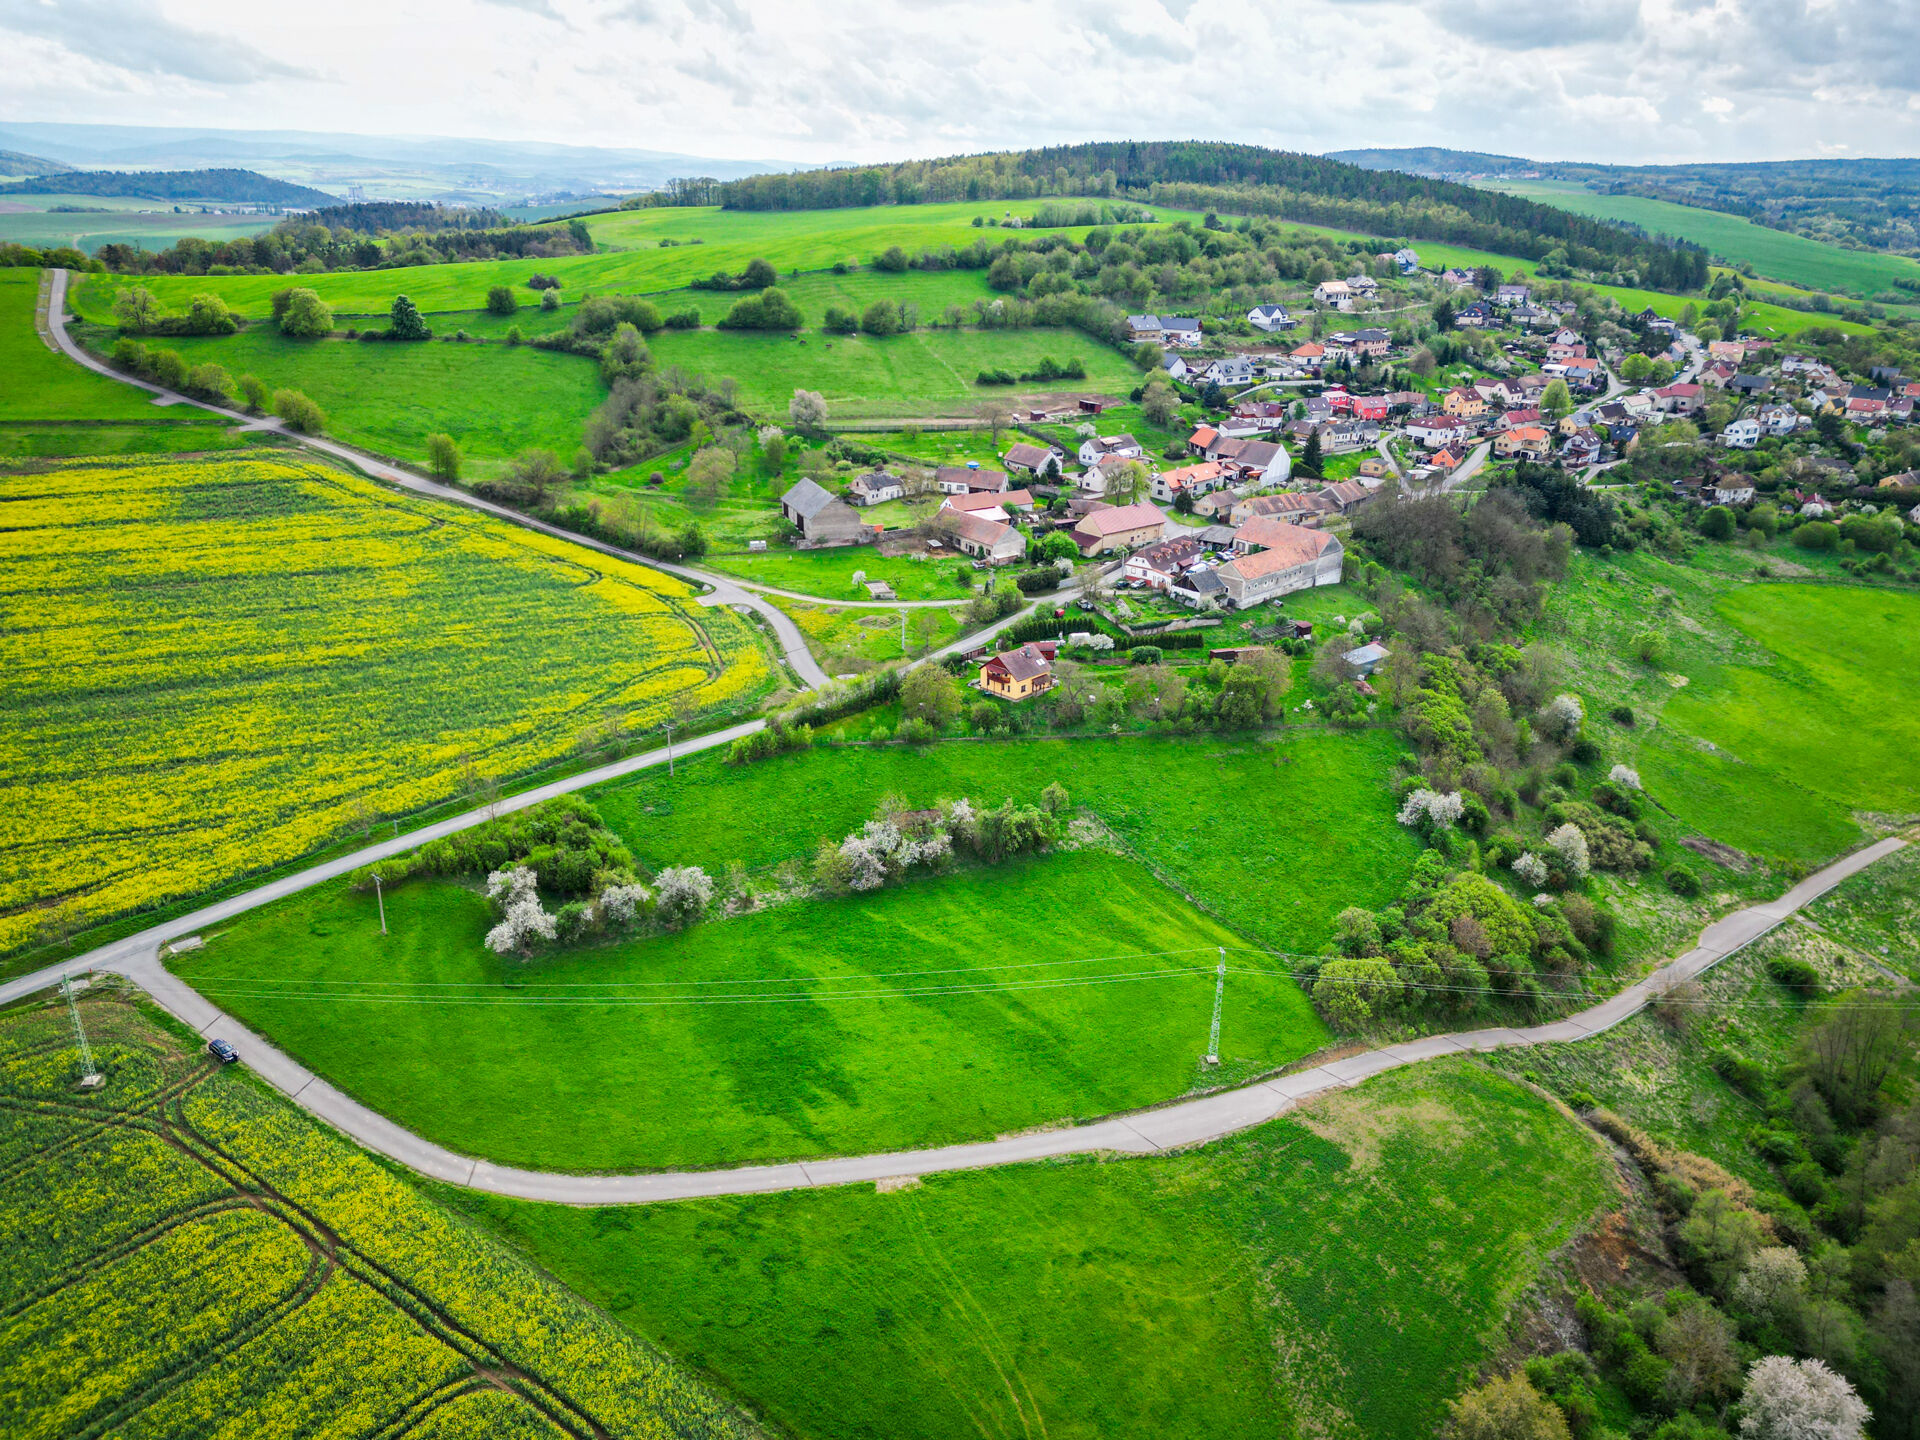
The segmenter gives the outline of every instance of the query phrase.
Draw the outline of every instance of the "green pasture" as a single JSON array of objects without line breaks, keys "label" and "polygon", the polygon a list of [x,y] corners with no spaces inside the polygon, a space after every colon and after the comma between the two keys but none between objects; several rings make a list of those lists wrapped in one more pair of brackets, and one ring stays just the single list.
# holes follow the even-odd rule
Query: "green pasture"
[{"label": "green pasture", "polygon": [[[1690,829],[1753,854],[1816,863],[1861,843],[1854,811],[1920,811],[1920,764],[1913,759],[1920,731],[1905,697],[1920,661],[1920,597],[1906,591],[1824,583],[1770,584],[1739,553],[1712,546],[1683,563],[1642,551],[1600,562],[1581,553],[1550,603],[1549,625],[1573,687],[1587,698],[1590,727],[1641,773],[1651,798]],[[1647,631],[1659,636],[1668,653],[1651,666],[1633,658],[1634,639]],[[1604,719],[1608,707],[1630,704],[1637,720],[1630,731]]]},{"label": "green pasture", "polygon": [[155,407],[147,393],[92,373],[55,352],[36,333],[34,321],[41,272],[37,269],[0,269],[0,421],[161,420],[175,412]]},{"label": "green pasture", "polygon": [[307,393],[328,415],[330,436],[415,464],[425,464],[427,435],[442,431],[456,438],[471,477],[497,473],[506,459],[531,447],[546,447],[568,460],[581,442],[584,422],[607,394],[596,367],[589,359],[528,348],[435,341],[403,345],[343,340],[293,340],[262,326],[229,337],[168,340],[155,343],[179,350],[191,365],[209,361],[224,365],[234,378],[252,372],[273,389],[288,387]]},{"label": "green pasture", "polygon": [[[815,331],[793,335],[727,331],[659,332],[648,341],[656,361],[714,378],[730,376],[738,382],[740,403],[745,409],[784,421],[792,393],[801,387],[821,393],[829,404],[829,420],[930,416],[968,416],[986,402],[1016,407],[1024,396],[1070,393],[1124,394],[1140,382],[1139,372],[1115,350],[1073,329],[1030,328],[986,331],[926,329],[898,336],[828,336]],[[980,386],[974,382],[981,369],[1004,369],[1016,374],[1035,370],[1044,357],[1083,363],[1087,379],[1026,382],[1012,386]]]},{"label": "green pasture", "polygon": [[[136,209],[127,202],[96,196],[51,194],[6,195],[0,205],[0,242],[12,241],[39,249],[70,245],[91,255],[106,243],[121,243],[153,250],[166,249],[182,238],[192,237],[215,242],[253,236],[276,225],[281,217],[266,215],[177,213],[160,202],[147,202],[148,208]],[[64,204],[90,207],[86,211],[54,213],[47,207]]]},{"label": "green pasture", "polygon": [[0,460],[94,456],[202,452],[243,448],[250,439],[221,421],[210,419],[207,423],[130,421],[65,424],[58,423],[0,422]]},{"label": "green pasture", "polygon": [[[445,264],[393,270],[341,272],[299,277],[342,315],[385,314],[395,293],[406,293],[426,312],[483,310],[490,287],[504,283],[537,300],[525,281],[536,272],[561,276],[565,298],[576,301],[582,293],[648,293],[679,290],[720,270],[738,274],[754,258],[765,258],[783,274],[823,270],[849,258],[863,266],[887,247],[900,245],[911,253],[931,244],[965,245],[981,234],[997,239],[999,231],[973,229],[972,214],[1030,213],[1038,202],[996,202],[996,207],[939,205],[800,212],[735,212],[711,207],[640,210],[595,217],[587,221],[603,253],[587,256]],[[266,316],[272,292],[290,284],[289,276],[153,276],[140,279],[170,308],[183,309],[196,292],[215,290],[241,315]],[[74,303],[89,319],[108,319],[116,290],[129,282],[115,277],[95,277],[83,286]],[[702,292],[702,311],[712,308],[715,319],[736,296],[723,292]],[[660,239],[703,242],[661,248]]]},{"label": "green pasture", "polygon": [[954,607],[923,607],[916,609],[856,609],[809,605],[776,596],[775,601],[795,622],[807,637],[809,646],[829,674],[854,673],[940,648],[959,638],[965,625],[960,610]]},{"label": "green pasture", "polygon": [[806,551],[773,549],[757,553],[709,553],[703,565],[759,584],[827,599],[865,600],[869,597],[864,585],[852,580],[857,572],[870,581],[886,580],[902,600],[966,599],[970,595],[975,575],[968,560],[954,559],[883,558],[872,546],[858,546]]},{"label": "green pasture", "polygon": [[811,854],[820,836],[839,837],[860,826],[883,795],[898,794],[917,806],[965,795],[987,803],[1032,796],[1056,780],[1142,857],[1228,924],[1275,950],[1318,952],[1329,942],[1333,918],[1348,905],[1379,907],[1397,895],[1418,851],[1407,830],[1391,823],[1393,770],[1405,744],[1388,730],[1349,733],[1297,730],[1271,738],[1187,736],[1073,740],[960,741],[920,746],[827,746],[734,768],[708,756],[681,766],[677,778],[648,771],[591,792],[596,806],[640,858],[652,865],[698,863],[714,870],[736,861],[752,869]]},{"label": "green pasture", "polygon": [[1500,181],[1495,189],[1586,216],[1638,225],[1650,233],[1670,235],[1702,245],[1714,256],[1735,264],[1750,263],[1759,274],[1812,290],[1852,294],[1864,298],[1893,289],[1896,280],[1920,280],[1920,264],[1909,258],[1871,250],[1853,250],[1760,225],[1741,216],[1634,195],[1598,194],[1575,181]]},{"label": "green pasture", "polygon": [[1909,845],[1853,876],[1807,908],[1804,915],[1839,944],[1850,948],[1853,958],[1867,958],[1920,982],[1920,845]]},{"label": "green pasture", "polygon": [[[1179,1095],[1199,1081],[1213,999],[1215,947],[1245,943],[1188,905],[1137,863],[1101,852],[1075,852],[959,871],[862,895],[800,901],[669,935],[571,950],[531,963],[494,956],[481,942],[492,922],[482,895],[451,883],[422,881],[388,890],[383,937],[372,898],[332,884],[241,920],[178,968],[192,985],[381,1113],[461,1152],[516,1165],[571,1171],[705,1167],[969,1141],[1073,1116],[1095,1116]],[[1269,1070],[1321,1046],[1327,1034],[1300,990],[1284,975],[1236,974],[1221,1056],[1230,1074]]]},{"label": "green pasture", "polygon": [[1440,1061],[1388,1076],[1246,1134],[1179,1156],[1059,1162],[934,1176],[883,1192],[864,1186],[617,1209],[575,1209],[448,1192],[573,1288],[797,1437],[883,1436],[932,1440],[967,1434],[1097,1440],[1318,1435],[1341,1439],[1432,1434],[1450,1397],[1501,1349],[1507,1316],[1549,1255],[1614,1197],[1610,1166],[1588,1136],[1537,1094],[1470,1061]]}]

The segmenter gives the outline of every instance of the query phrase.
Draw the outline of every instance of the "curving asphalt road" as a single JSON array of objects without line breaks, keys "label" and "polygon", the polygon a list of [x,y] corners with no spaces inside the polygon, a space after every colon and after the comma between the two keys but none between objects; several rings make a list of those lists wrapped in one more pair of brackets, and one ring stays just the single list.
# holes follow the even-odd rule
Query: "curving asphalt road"
[{"label": "curving asphalt road", "polygon": [[[295,1102],[364,1146],[441,1181],[511,1197],[578,1205],[629,1204],[847,1184],[1099,1152],[1147,1154],[1201,1144],[1272,1120],[1311,1099],[1399,1067],[1440,1056],[1587,1039],[1627,1020],[1671,985],[1693,978],[1784,922],[1825,891],[1907,843],[1891,837],[1843,858],[1796,885],[1776,901],[1738,911],[1706,927],[1696,946],[1600,1005],[1548,1025],[1438,1035],[1361,1052],[1292,1074],[1082,1126],[1045,1130],[1001,1140],[912,1151],[707,1171],[617,1175],[575,1175],[524,1170],[463,1156],[419,1136],[354,1100],[212,1005],[161,964],[158,946],[355,866],[459,827],[458,819],[340,859],[152,929],[69,963],[0,985],[0,1004],[57,984],[62,974],[96,969],[124,975],[197,1034],[229,1040],[245,1062]],[[605,769],[620,772],[661,762],[658,752]],[[513,801],[531,804],[538,791]]]}]

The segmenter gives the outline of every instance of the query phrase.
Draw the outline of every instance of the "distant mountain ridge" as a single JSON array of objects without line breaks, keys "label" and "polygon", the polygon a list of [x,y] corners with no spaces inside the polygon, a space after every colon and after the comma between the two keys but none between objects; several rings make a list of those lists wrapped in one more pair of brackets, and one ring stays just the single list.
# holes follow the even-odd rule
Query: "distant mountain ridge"
[{"label": "distant mountain ridge", "polygon": [[136,172],[69,170],[0,186],[0,194],[45,192],[50,182],[62,193],[107,197],[143,198],[166,201],[223,201],[306,208],[334,204],[336,197],[315,189],[242,169],[207,169],[201,170]]},{"label": "distant mountain ridge", "polygon": [[0,148],[0,174],[43,176],[65,172],[75,168],[62,162],[44,157]]}]

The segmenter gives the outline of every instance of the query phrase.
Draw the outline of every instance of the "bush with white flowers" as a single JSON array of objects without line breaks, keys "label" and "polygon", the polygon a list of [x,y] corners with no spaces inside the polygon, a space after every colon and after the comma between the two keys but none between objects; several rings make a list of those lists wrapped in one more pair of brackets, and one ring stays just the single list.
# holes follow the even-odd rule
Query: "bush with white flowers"
[{"label": "bush with white flowers", "polygon": [[492,872],[487,876],[487,894],[502,915],[499,923],[489,931],[483,943],[496,954],[529,953],[537,940],[552,941],[556,935],[556,919],[541,906],[534,872],[522,864]]},{"label": "bush with white flowers", "polygon": [[1641,779],[1636,770],[1623,764],[1616,764],[1609,771],[1609,780],[1615,785],[1628,790],[1639,791],[1643,789]]},{"label": "bush with white flowers", "polygon": [[1583,833],[1573,824],[1567,822],[1548,834],[1546,843],[1553,850],[1570,878],[1576,881],[1585,879],[1590,872],[1590,860],[1587,841]]},{"label": "bush with white flowers", "polygon": [[1464,812],[1464,801],[1458,792],[1442,793],[1420,787],[1408,795],[1398,815],[1399,823],[1409,826],[1418,826],[1424,822],[1436,829],[1449,829],[1460,820]]},{"label": "bush with white flowers", "polygon": [[[904,834],[893,821],[882,819],[867,822],[860,831],[847,837],[838,849],[846,864],[846,885],[857,892],[876,889],[915,865],[932,865],[951,854],[952,842],[944,818],[917,835]],[[956,802],[955,810],[965,807],[964,817],[969,824],[973,818],[971,806],[964,801]]]},{"label": "bush with white flowers", "polygon": [[671,925],[683,925],[699,918],[711,903],[714,892],[714,881],[698,866],[664,868],[656,877],[656,912],[664,923]]},{"label": "bush with white flowers", "polygon": [[1579,698],[1573,694],[1563,693],[1555,698],[1540,714],[1541,729],[1550,739],[1563,743],[1570,741],[1578,735],[1584,722],[1584,707]]},{"label": "bush with white flowers", "polygon": [[1528,884],[1537,888],[1545,885],[1548,877],[1548,866],[1538,855],[1528,852],[1520,855],[1512,863],[1511,867],[1515,874]]},{"label": "bush with white flowers", "polygon": [[649,892],[640,884],[609,884],[601,892],[598,899],[601,914],[609,921],[623,926],[632,924],[649,898]]}]

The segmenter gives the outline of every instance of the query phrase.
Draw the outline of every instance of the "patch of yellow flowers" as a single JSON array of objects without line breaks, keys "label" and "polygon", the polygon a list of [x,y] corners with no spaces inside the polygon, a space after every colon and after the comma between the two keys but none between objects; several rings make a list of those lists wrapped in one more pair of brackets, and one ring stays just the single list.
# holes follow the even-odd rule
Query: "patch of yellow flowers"
[{"label": "patch of yellow flowers", "polygon": [[267,453],[184,460],[84,462],[0,478],[9,531],[0,564],[0,952],[40,933],[150,907],[297,857],[386,816],[399,816],[558,760],[588,737],[649,730],[667,718],[680,695],[697,711],[737,707],[770,689],[775,676],[753,627],[724,607],[701,608],[680,579],[453,506],[397,493],[307,459]]}]

